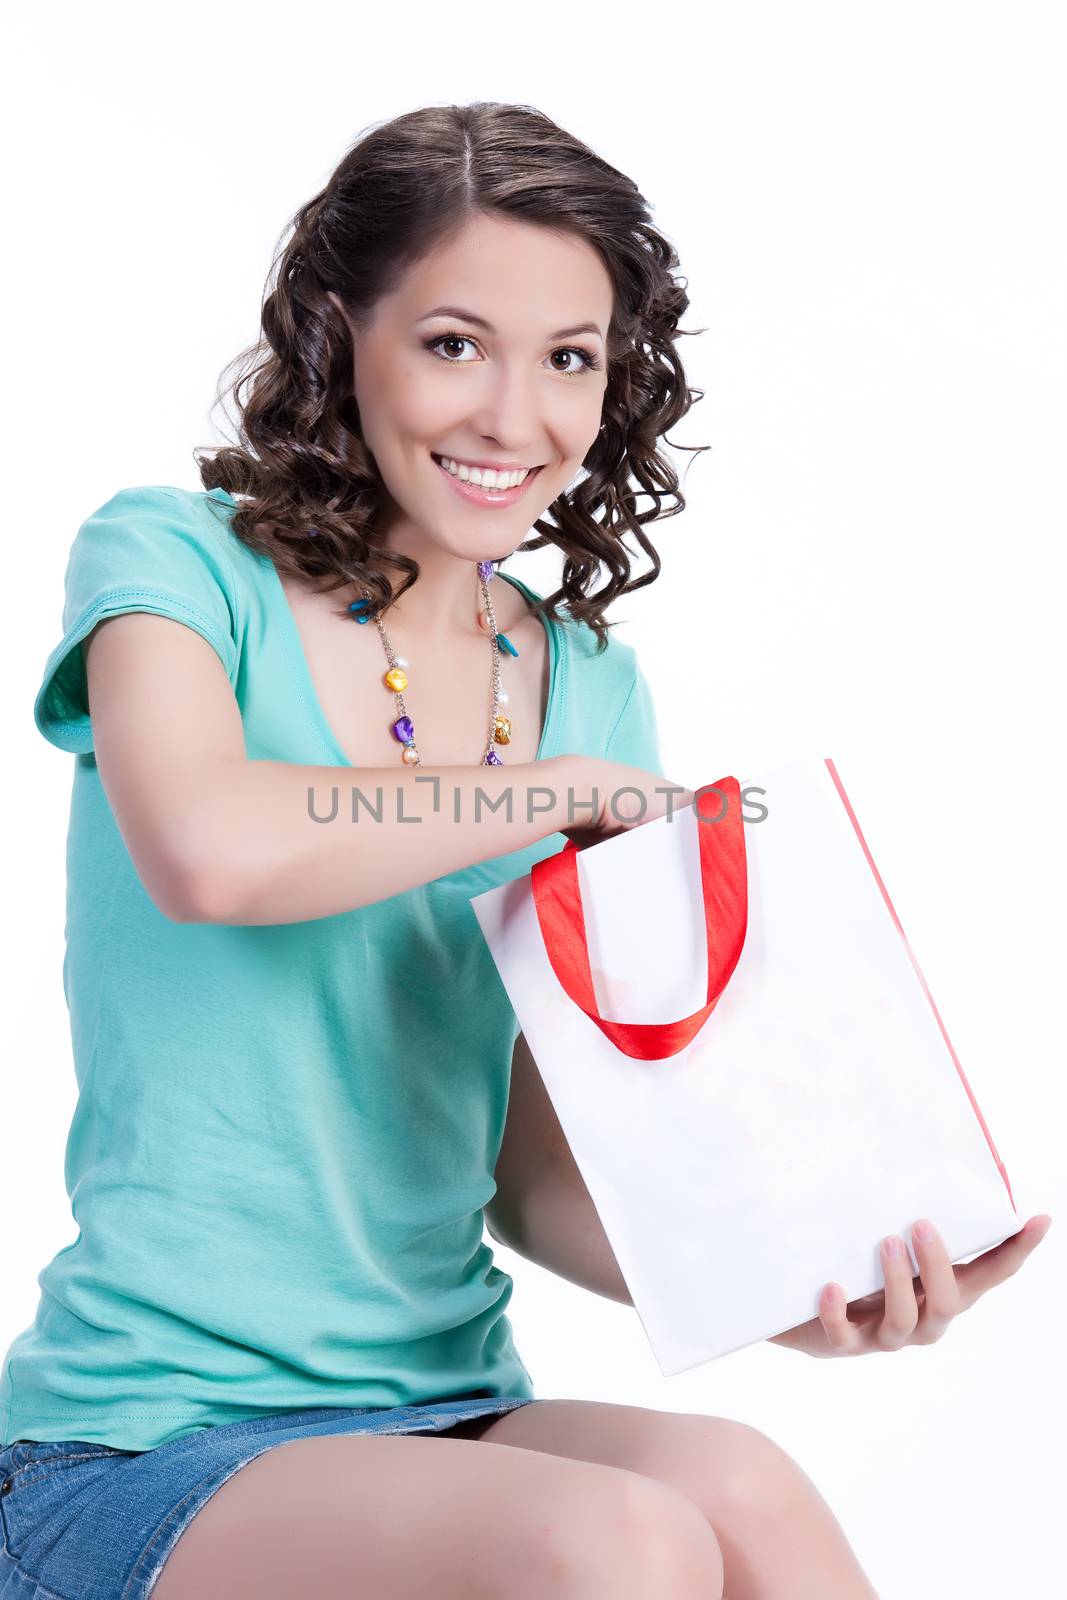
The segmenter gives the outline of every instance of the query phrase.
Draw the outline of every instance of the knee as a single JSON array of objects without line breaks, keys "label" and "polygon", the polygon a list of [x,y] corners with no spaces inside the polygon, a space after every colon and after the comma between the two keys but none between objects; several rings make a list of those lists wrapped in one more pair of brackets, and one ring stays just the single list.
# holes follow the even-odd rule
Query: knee
[{"label": "knee", "polygon": [[609,1593],[618,1598],[668,1594],[687,1600],[721,1600],[724,1580],[723,1558],[716,1534],[702,1511],[684,1494],[661,1481],[618,1468],[594,1507],[582,1507],[583,1540],[592,1595]]},{"label": "knee", "polygon": [[737,1422],[732,1425],[732,1436],[726,1458],[728,1465],[717,1484],[714,1499],[717,1514],[733,1523],[746,1519],[753,1521],[776,1521],[808,1503],[815,1492],[813,1484],[796,1461],[780,1445],[756,1428]]}]

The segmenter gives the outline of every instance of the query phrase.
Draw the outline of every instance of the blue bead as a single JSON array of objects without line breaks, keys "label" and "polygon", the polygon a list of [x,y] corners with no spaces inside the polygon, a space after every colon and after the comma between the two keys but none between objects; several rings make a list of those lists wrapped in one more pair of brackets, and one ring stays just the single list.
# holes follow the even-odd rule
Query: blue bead
[{"label": "blue bead", "polygon": [[496,637],[498,645],[508,652],[512,656],[517,658],[519,653],[503,633],[498,633]]}]

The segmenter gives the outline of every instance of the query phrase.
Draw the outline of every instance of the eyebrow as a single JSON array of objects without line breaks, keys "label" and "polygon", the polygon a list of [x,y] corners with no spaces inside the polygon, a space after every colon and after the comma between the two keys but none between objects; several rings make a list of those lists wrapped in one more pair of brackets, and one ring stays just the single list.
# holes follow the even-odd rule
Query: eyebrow
[{"label": "eyebrow", "polygon": [[[488,321],[462,308],[444,305],[435,308],[421,317],[416,321],[425,321],[437,316],[449,316],[475,324],[491,334],[497,332]],[[602,339],[604,337],[598,325],[588,322],[559,330],[548,338],[561,339],[588,332],[593,333]]]}]

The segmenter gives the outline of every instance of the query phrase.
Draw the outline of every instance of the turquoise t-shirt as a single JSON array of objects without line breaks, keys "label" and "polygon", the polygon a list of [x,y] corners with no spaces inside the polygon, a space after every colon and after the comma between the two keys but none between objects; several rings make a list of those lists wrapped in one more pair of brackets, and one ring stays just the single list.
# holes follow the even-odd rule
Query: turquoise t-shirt
[{"label": "turquoise t-shirt", "polygon": [[[351,912],[295,923],[253,926],[176,923],[161,912],[143,888],[113,817],[94,758],[81,642],[101,618],[135,610],[169,615],[199,632],[220,656],[240,707],[249,758],[347,767],[317,699],[297,628],[273,562],[243,544],[229,526],[235,500],[223,490],[122,489],[80,526],[67,563],[62,639],[47,659],[33,717],[45,739],[76,756],[67,847],[67,917],[63,980],[79,1094],[66,1146],[65,1181],[79,1235],[42,1270],[36,1320],[10,1344],[0,1374],[0,1441],[78,1439],[146,1451],[204,1427],[297,1408],[398,1406],[454,1397],[535,1396],[505,1313],[514,1287],[482,1235],[506,1113],[517,1020],[469,902],[473,895],[522,875],[567,842],[562,833]],[[661,773],[654,708],[633,648],[613,637],[600,657],[588,625],[544,619],[550,646],[551,695],[537,759],[570,752],[598,755]]]}]

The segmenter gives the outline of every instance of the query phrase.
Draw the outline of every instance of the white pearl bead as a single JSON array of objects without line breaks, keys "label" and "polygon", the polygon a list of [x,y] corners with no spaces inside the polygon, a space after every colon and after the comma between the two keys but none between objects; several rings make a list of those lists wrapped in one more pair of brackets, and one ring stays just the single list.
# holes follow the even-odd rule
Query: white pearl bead
[{"label": "white pearl bead", "polygon": [[501,686],[498,695],[499,704],[507,704],[510,699],[508,692]]},{"label": "white pearl bead", "polygon": [[403,668],[407,668],[410,664],[407,659],[406,659],[401,656],[397,656],[395,659],[397,665]]}]

